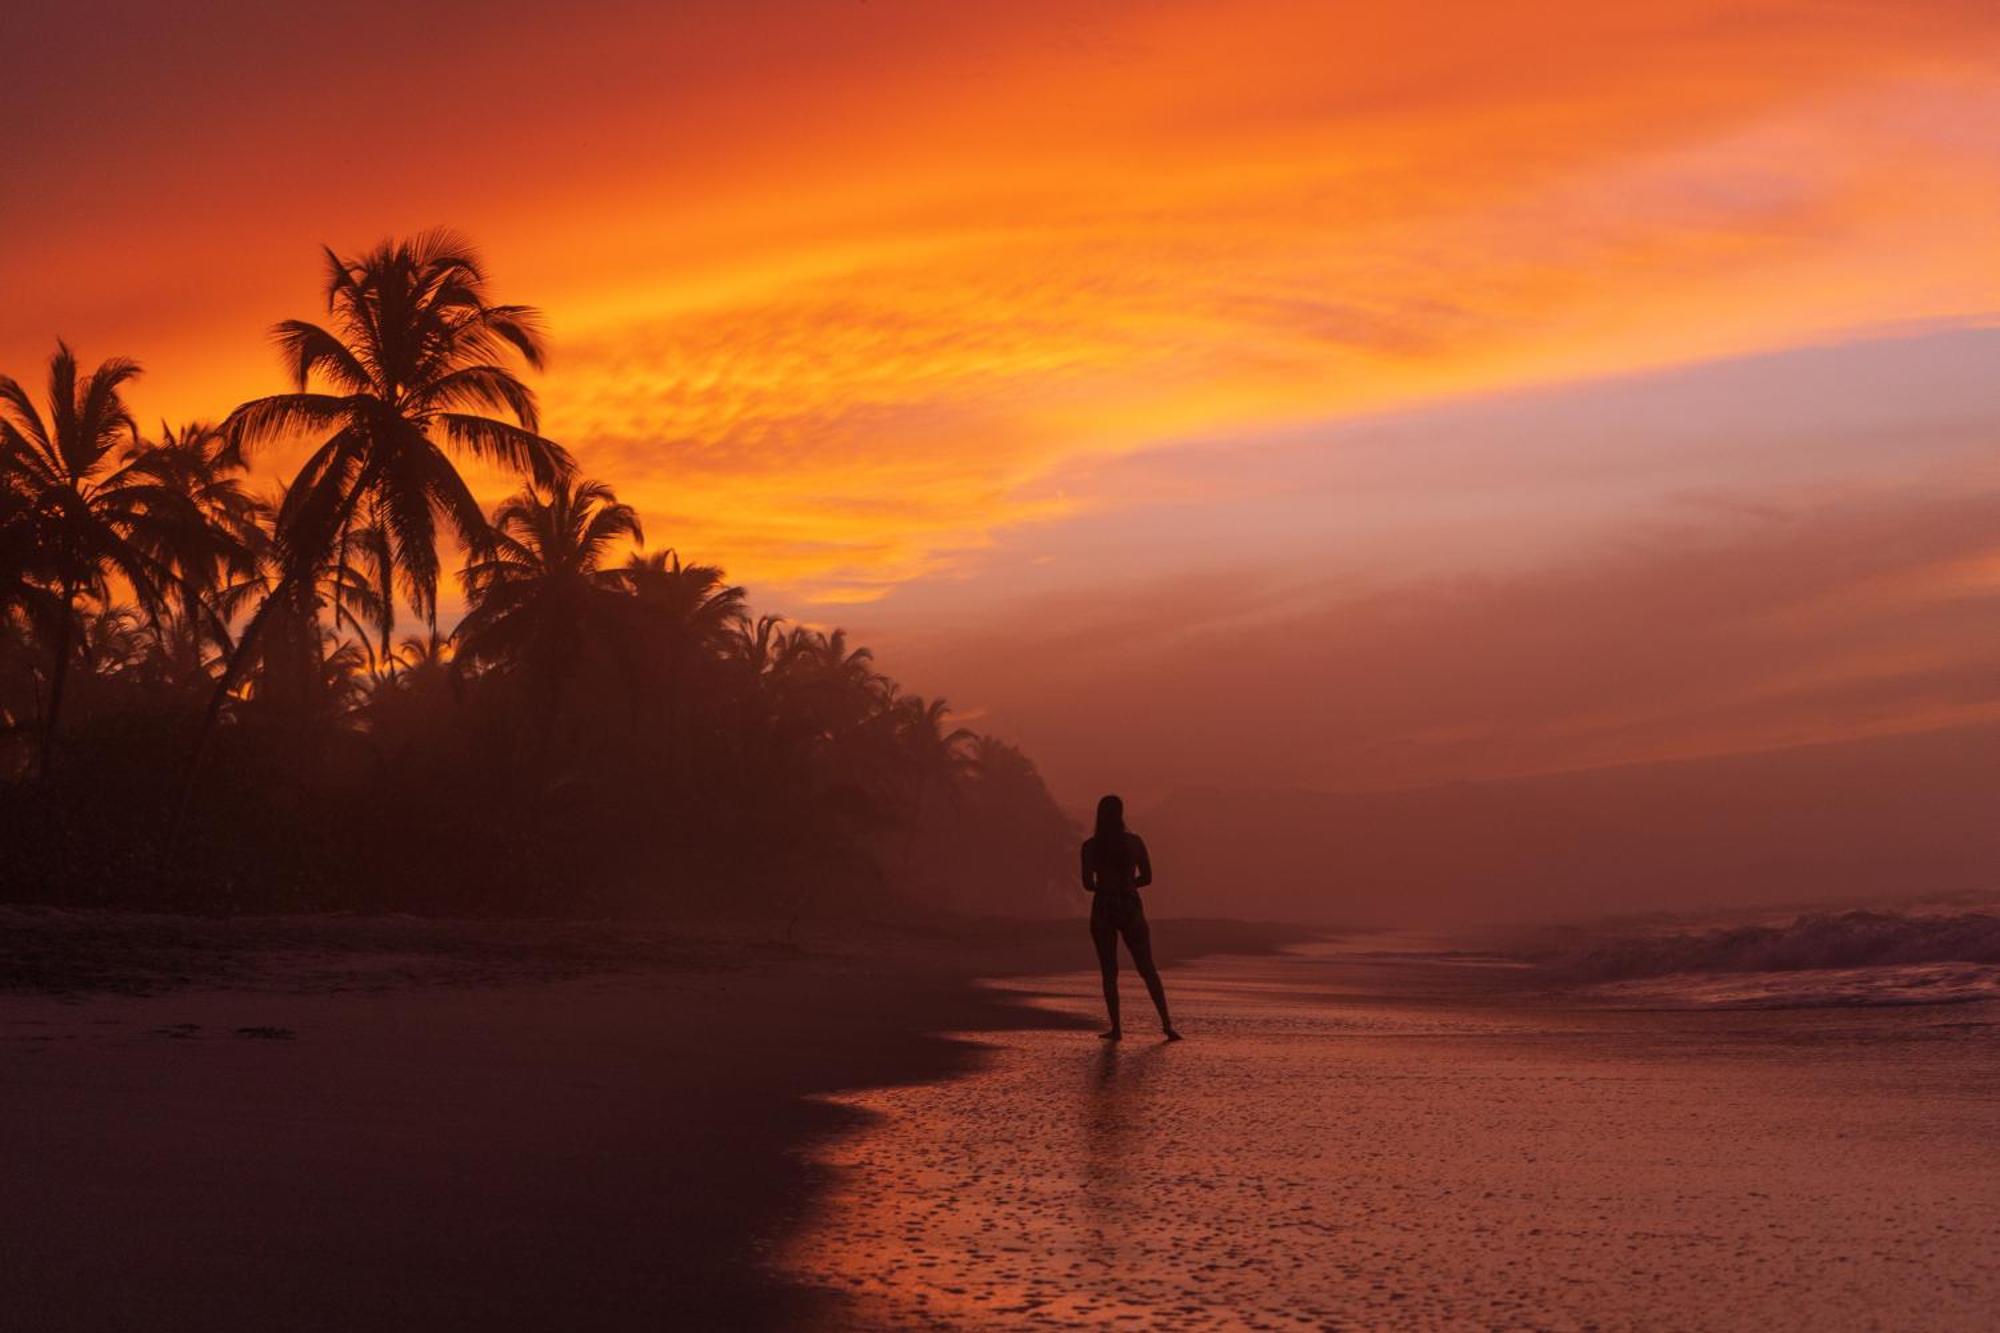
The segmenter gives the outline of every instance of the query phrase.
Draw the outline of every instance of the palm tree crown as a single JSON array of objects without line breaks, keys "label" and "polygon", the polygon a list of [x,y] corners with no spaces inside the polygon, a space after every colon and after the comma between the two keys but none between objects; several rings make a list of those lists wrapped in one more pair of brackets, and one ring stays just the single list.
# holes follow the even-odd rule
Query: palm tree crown
[{"label": "palm tree crown", "polygon": [[493,514],[492,533],[483,551],[467,564],[463,577],[471,607],[457,633],[468,657],[481,661],[516,659],[533,669],[550,666],[573,654],[599,609],[608,614],[607,599],[623,589],[622,571],[603,569],[604,558],[618,539],[643,540],[639,516],[603,482],[559,479],[545,488],[527,487],[503,503]]},{"label": "palm tree crown", "polygon": [[694,652],[718,649],[731,640],[744,615],[746,589],[726,583],[723,569],[709,564],[684,564],[674,548],[654,552],[635,552],[616,573],[621,585],[635,596],[647,626],[661,637],[668,655],[678,660]]},{"label": "palm tree crown", "polygon": [[49,367],[46,416],[16,379],[0,375],[0,470],[18,521],[33,535],[33,556],[26,577],[49,592],[43,603],[52,649],[48,701],[43,717],[41,762],[45,772],[51,759],[77,636],[74,622],[79,599],[109,602],[115,581],[128,589],[148,618],[157,618],[176,589],[189,598],[227,540],[216,536],[200,507],[154,448],[143,444],[122,392],[141,372],[137,362],[113,357],[81,377],[75,353],[60,341]]},{"label": "palm tree crown", "polygon": [[531,307],[491,303],[484,268],[471,247],[454,233],[438,229],[404,242],[385,241],[363,256],[345,259],[328,249],[326,291],[330,327],[302,320],[284,320],[272,332],[296,389],[243,404],[223,424],[228,440],[243,447],[286,436],[318,436],[319,443],[296,477],[278,517],[278,541],[294,578],[316,566],[357,516],[379,522],[391,541],[391,561],[407,604],[423,619],[434,620],[438,575],[437,516],[441,514],[466,546],[477,549],[486,536],[485,518],[451,456],[470,455],[548,486],[573,469],[564,448],[540,435],[535,396],[508,364],[516,360],[539,370],[545,358],[539,315]]},{"label": "palm tree crown", "polygon": [[[210,424],[188,423],[177,430],[163,423],[159,440],[136,445],[125,454],[126,474],[134,486],[151,486],[154,509],[176,514],[171,543],[162,544],[157,533],[142,533],[158,563],[175,574],[175,609],[181,632],[228,647],[227,615],[218,604],[227,597],[230,585],[256,574],[259,553],[269,546],[264,526],[270,507],[246,486],[244,458]],[[157,634],[166,632],[165,618],[158,618],[153,625]]]}]

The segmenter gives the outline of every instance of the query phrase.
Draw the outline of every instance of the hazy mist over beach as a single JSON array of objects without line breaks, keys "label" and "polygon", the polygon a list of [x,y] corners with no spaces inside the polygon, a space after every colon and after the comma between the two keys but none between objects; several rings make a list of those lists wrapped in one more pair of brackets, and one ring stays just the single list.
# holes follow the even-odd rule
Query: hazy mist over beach
[{"label": "hazy mist over beach", "polygon": [[1294,790],[1178,792],[1142,812],[1150,834],[1177,869],[1157,895],[1176,910],[1353,925],[1577,921],[1628,913],[1903,903],[1956,896],[2000,900],[2000,820],[1993,817],[2000,788],[2000,727],[1978,726],[1715,758],[1668,761],[1523,778],[1343,795]]},{"label": "hazy mist over beach", "polygon": [[1618,0],[1617,4],[1283,0],[332,0],[21,0],[0,29],[0,1333],[578,1333],[1534,1328],[1991,1333],[2000,1300],[2000,9],[1994,0]]}]

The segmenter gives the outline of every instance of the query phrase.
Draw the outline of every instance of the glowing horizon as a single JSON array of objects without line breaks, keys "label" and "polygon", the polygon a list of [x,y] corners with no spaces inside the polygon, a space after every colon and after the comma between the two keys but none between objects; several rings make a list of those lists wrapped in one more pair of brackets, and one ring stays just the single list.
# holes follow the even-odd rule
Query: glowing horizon
[{"label": "glowing horizon", "polygon": [[[1221,536],[1207,568],[1302,586],[1310,612],[1496,566],[1554,572],[1598,560],[1601,534],[1652,516],[1664,495],[1617,437],[1631,422],[1578,408],[1650,376],[1692,386],[1767,357],[1829,349],[1856,367],[1991,326],[2000,307],[2000,19],[1977,5],[1641,4],[1587,16],[1450,3],[1361,17],[1307,4],[1006,7],[1006,11],[798,2],[759,12],[701,4],[660,16],[587,9],[567,21],[503,5],[466,33],[452,4],[407,16],[407,50],[359,68],[305,19],[227,6],[179,20],[111,4],[102,15],[214,68],[204,96],[162,102],[136,62],[87,69],[80,25],[33,33],[51,59],[0,98],[11,120],[67,76],[103,92],[88,114],[39,126],[0,228],[0,369],[30,379],[60,334],[89,360],[129,353],[150,368],[134,396],[144,419],[210,417],[281,382],[262,330],[316,309],[317,243],[344,251],[438,222],[466,231],[488,255],[500,295],[544,308],[556,345],[541,391],[546,429],[643,512],[651,539],[723,565],[767,606],[856,626],[933,673],[896,672],[1002,719],[1070,786],[1099,779],[1032,686],[994,679],[935,629],[963,596],[989,621],[1028,615],[1019,590],[1066,577],[1062,631],[1187,561],[1161,552],[1194,528]],[[1605,435],[1604,461],[1576,446],[1552,462],[1512,447],[1496,465],[1466,433],[1423,476],[1498,467],[1484,497],[1403,479],[1389,511],[1340,493],[1346,433],[1431,412],[1505,410],[1525,394],[1549,404],[1565,441]],[[1737,445],[1711,477],[1743,502],[1936,481],[1942,455],[1887,462],[1926,405],[1913,395],[1866,456],[1836,449],[1775,469],[1787,419],[1729,419]],[[1435,765],[1440,772],[1526,771],[1604,750],[1568,745],[1550,721],[1515,759]],[[1970,377],[1945,376],[1970,422],[1996,420]],[[1829,738],[1885,724],[1835,709],[1818,724]],[[1284,497],[1306,484],[1343,495],[1304,515]],[[1903,571],[1868,596],[1923,597]],[[1728,417],[1698,386],[1677,410]],[[1953,569],[1988,569],[1969,548],[1936,554]],[[389,122],[373,94],[408,87]],[[1200,638],[1208,621],[1184,606],[1183,636]],[[1960,449],[1949,486],[1979,475]],[[1939,710],[1904,703],[1898,726]],[[1188,478],[1188,458],[1229,459]]]}]

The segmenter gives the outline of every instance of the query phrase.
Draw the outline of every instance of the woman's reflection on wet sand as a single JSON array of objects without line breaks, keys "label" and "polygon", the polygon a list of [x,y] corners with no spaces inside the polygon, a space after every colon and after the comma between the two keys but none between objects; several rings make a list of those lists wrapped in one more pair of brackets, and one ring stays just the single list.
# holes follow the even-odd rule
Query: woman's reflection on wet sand
[{"label": "woman's reflection on wet sand", "polygon": [[1085,1153],[1081,1176],[1085,1203],[1092,1217],[1104,1217],[1099,1238],[1114,1247],[1121,1233],[1120,1215],[1129,1227],[1133,1206],[1134,1156],[1147,1154],[1146,1132],[1156,1119],[1148,1113],[1156,1097],[1153,1075],[1156,1063],[1167,1047],[1126,1048],[1114,1043],[1103,1043],[1085,1059],[1087,1072],[1081,1106]]}]

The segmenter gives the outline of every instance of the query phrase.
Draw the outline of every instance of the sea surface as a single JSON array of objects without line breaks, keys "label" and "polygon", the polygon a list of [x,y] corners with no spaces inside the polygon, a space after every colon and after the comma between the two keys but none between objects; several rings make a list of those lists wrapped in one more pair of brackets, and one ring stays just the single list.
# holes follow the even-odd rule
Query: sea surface
[{"label": "sea surface", "polygon": [[[1171,970],[1166,980],[1186,1042],[1161,1043],[1137,977],[1125,973],[1126,1041],[1102,1043],[1087,1029],[990,1033],[981,1067],[961,1079],[843,1097],[869,1115],[865,1127],[818,1149],[833,1182],[823,1206],[780,1261],[788,1277],[840,1294],[827,1324],[842,1328],[1106,1328],[1993,1329],[2000,1306],[2000,1009],[1987,968],[1833,977],[1810,973],[1659,976],[1556,988],[1521,963],[1376,936],[1328,941],[1274,957],[1218,957]],[[1005,983],[1029,1004],[1095,1021],[1100,1004],[1094,972]],[[1913,1003],[1928,988],[1953,1003]]]}]

